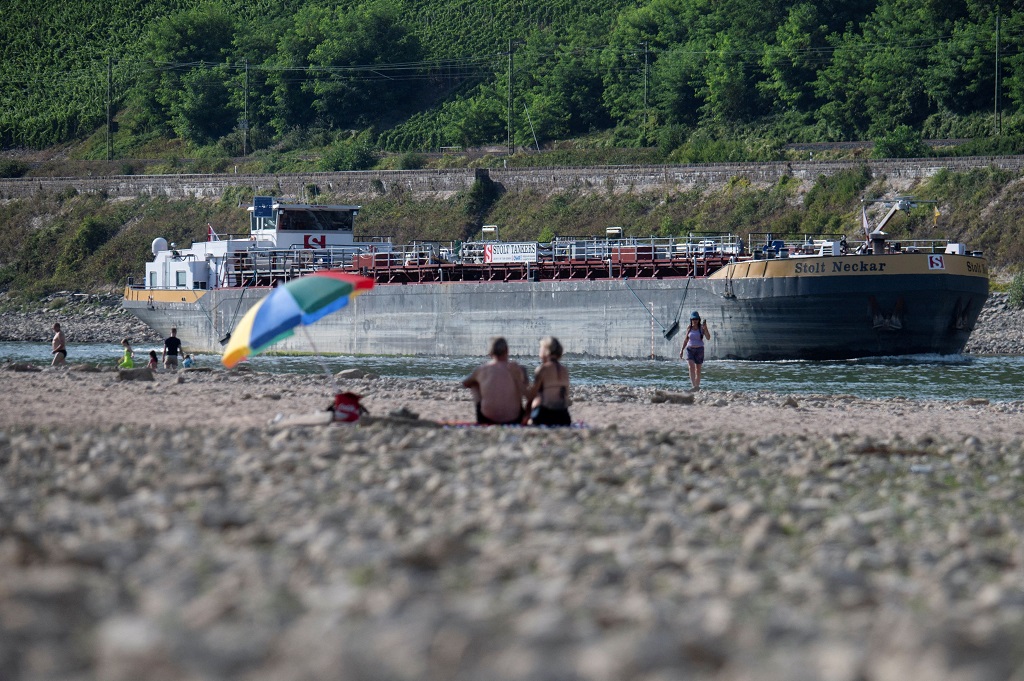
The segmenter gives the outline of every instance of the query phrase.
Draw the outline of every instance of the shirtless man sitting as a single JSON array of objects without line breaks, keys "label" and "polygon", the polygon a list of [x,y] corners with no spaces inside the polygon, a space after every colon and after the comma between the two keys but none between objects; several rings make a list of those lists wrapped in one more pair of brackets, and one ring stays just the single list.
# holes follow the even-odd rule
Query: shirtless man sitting
[{"label": "shirtless man sitting", "polygon": [[526,373],[522,366],[508,359],[508,345],[504,338],[499,337],[491,340],[489,354],[492,360],[478,367],[462,384],[472,391],[476,405],[477,424],[521,424],[523,417],[523,400],[527,390]]}]

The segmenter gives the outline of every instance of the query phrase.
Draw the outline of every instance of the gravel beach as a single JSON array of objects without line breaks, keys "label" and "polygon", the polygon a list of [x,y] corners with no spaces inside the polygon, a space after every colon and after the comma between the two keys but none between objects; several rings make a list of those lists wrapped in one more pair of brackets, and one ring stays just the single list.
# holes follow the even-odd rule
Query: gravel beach
[{"label": "gravel beach", "polygon": [[0,373],[0,678],[106,681],[227,679],[244,681],[470,679],[666,681],[670,679],[900,681],[911,678],[1021,681],[1024,670],[1024,402],[934,402],[702,391],[689,404],[687,395],[613,385],[574,389],[573,417],[589,426],[581,429],[442,428],[436,422],[471,419],[469,395],[453,381],[345,378],[342,387],[364,395],[372,418],[359,425],[309,425],[329,402],[324,377],[216,371],[157,375],[155,381],[119,381],[116,372],[48,370]]},{"label": "gravel beach", "polygon": [[[7,681],[293,681],[504,680],[667,681],[671,679],[901,681],[909,678],[1024,681],[1024,402],[872,400],[843,395],[702,392],[695,395],[616,385],[574,387],[572,414],[587,427],[565,430],[440,427],[473,418],[469,394],[453,381],[343,377],[340,387],[363,395],[371,416],[357,426],[321,424],[331,392],[322,376],[203,371],[157,374],[154,381],[122,381],[116,372],[75,365],[65,370],[0,371],[0,679]],[[161,340],[118,308],[118,296],[66,294],[45,301],[46,309],[0,313],[0,340],[49,341],[52,321],[62,321],[70,343]],[[967,348],[973,354],[1024,354],[1024,314],[993,293]]]}]

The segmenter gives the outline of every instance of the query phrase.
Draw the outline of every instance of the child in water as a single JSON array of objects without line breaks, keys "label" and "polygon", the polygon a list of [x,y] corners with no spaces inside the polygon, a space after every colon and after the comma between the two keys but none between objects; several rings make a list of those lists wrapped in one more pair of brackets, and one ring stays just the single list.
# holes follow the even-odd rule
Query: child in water
[{"label": "child in water", "polygon": [[124,353],[121,361],[118,365],[118,368],[125,369],[129,369],[134,368],[133,353],[129,338],[124,338],[121,343],[124,349]]},{"label": "child in water", "polygon": [[151,370],[156,371],[158,367],[158,361],[157,356],[155,350],[151,350],[149,354],[149,360],[147,364],[147,368]]},{"label": "child in water", "polygon": [[191,354],[186,354],[183,361],[183,368],[189,368],[194,366],[194,361]]}]

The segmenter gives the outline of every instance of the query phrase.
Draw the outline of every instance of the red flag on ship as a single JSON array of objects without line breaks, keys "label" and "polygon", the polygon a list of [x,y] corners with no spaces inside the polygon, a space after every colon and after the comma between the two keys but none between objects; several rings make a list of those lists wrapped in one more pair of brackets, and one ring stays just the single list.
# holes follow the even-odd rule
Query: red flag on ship
[{"label": "red flag on ship", "polygon": [[212,226],[212,224],[208,223],[208,241],[219,241],[220,239],[219,235],[217,234]]}]

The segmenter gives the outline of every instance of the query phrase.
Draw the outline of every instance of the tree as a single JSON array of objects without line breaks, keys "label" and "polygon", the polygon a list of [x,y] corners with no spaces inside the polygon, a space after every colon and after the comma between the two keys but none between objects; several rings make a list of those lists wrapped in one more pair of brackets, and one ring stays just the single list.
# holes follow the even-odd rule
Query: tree
[{"label": "tree", "polygon": [[[647,67],[657,72],[657,63],[662,53],[690,40],[692,29],[699,26],[701,8],[696,0],[653,0],[649,4],[625,11],[620,15],[609,37],[608,46],[602,51],[600,64],[603,82],[603,104],[613,120],[621,122],[636,120],[643,111],[644,85],[644,60],[646,51]],[[649,89],[647,102],[650,106],[651,98]]]},{"label": "tree", "polygon": [[451,114],[446,131],[446,138],[464,146],[473,146],[481,144],[497,142],[506,138],[506,126],[507,110],[504,94],[499,92],[497,87],[490,85],[481,85],[473,96],[452,105],[449,110]]},{"label": "tree", "polygon": [[[517,136],[531,139],[534,132],[540,140],[566,138],[585,133],[610,125],[610,120],[601,102],[601,80],[597,54],[581,45],[558,46],[556,37],[547,32],[538,31],[531,35],[526,44],[516,54],[515,90],[523,93],[513,105],[516,110]],[[529,117],[523,115],[523,102],[528,106]]]},{"label": "tree", "polygon": [[752,50],[743,48],[727,33],[722,32],[715,37],[715,47],[709,51],[707,64],[704,73],[704,81],[698,92],[704,101],[702,112],[709,118],[720,122],[749,120],[759,109],[759,97],[755,86],[756,78],[755,70],[756,62],[751,58]]},{"label": "tree", "polygon": [[189,72],[181,78],[181,92],[170,104],[170,124],[175,133],[182,138],[198,144],[208,144],[231,132],[235,123],[226,82],[227,75],[224,69],[203,66]]},{"label": "tree", "polygon": [[97,218],[87,217],[83,221],[72,237],[66,242],[57,263],[56,270],[57,275],[69,276],[79,273],[82,263],[106,242],[110,235],[110,229]]},{"label": "tree", "polygon": [[[223,88],[223,74],[220,94],[213,93],[210,69],[230,54],[234,30],[234,20],[225,8],[211,4],[170,15],[154,22],[143,40],[142,54],[151,66],[141,74],[130,97],[134,110],[128,121],[135,131],[150,129],[160,131],[190,129],[186,121],[200,99],[209,98],[227,104]],[[204,112],[207,117],[234,119],[233,113],[221,108]],[[208,73],[191,75],[196,70]]]},{"label": "tree", "polygon": [[941,38],[941,22],[936,22],[933,15],[912,0],[882,0],[866,22],[861,34],[852,29],[832,39],[836,47],[831,63],[821,71],[815,85],[817,94],[827,102],[817,112],[819,122],[842,137],[855,139],[880,135],[902,124],[918,128],[935,108],[926,91],[928,55]]},{"label": "tree", "polygon": [[313,105],[314,97],[310,83],[311,77],[306,70],[311,52],[323,38],[323,24],[329,18],[328,10],[317,5],[305,5],[295,14],[292,26],[282,34],[277,47],[276,54],[264,64],[268,70],[267,83],[273,90],[273,98],[271,124],[280,135],[294,127],[308,128],[316,122],[317,112]]},{"label": "tree", "polygon": [[406,65],[419,61],[423,55],[418,39],[401,24],[397,10],[384,2],[353,9],[336,10],[324,18],[323,39],[308,55],[310,66],[315,68],[312,79],[306,87],[314,96],[312,104],[320,117],[337,127],[359,127],[371,124],[393,115],[394,110],[404,110],[417,98],[418,81],[409,77],[415,74],[415,68]]},{"label": "tree", "polygon": [[705,64],[703,50],[695,48],[694,44],[688,43],[670,48],[660,55],[653,70],[653,80],[657,85],[654,89],[653,100],[665,123],[694,126],[698,123],[703,100],[699,95],[697,89]]},{"label": "tree", "polygon": [[975,6],[972,16],[958,16],[949,21],[948,38],[937,43],[931,52],[926,85],[928,94],[942,107],[954,113],[963,114],[987,108],[991,105],[994,88],[995,15],[988,6],[982,7]]},{"label": "tree", "polygon": [[758,88],[786,109],[811,110],[819,103],[813,87],[821,61],[822,55],[826,53],[825,31],[828,27],[824,25],[817,5],[813,3],[801,3],[791,7],[785,20],[775,32],[775,44],[768,46],[760,62],[765,74],[765,79],[758,83]]}]

